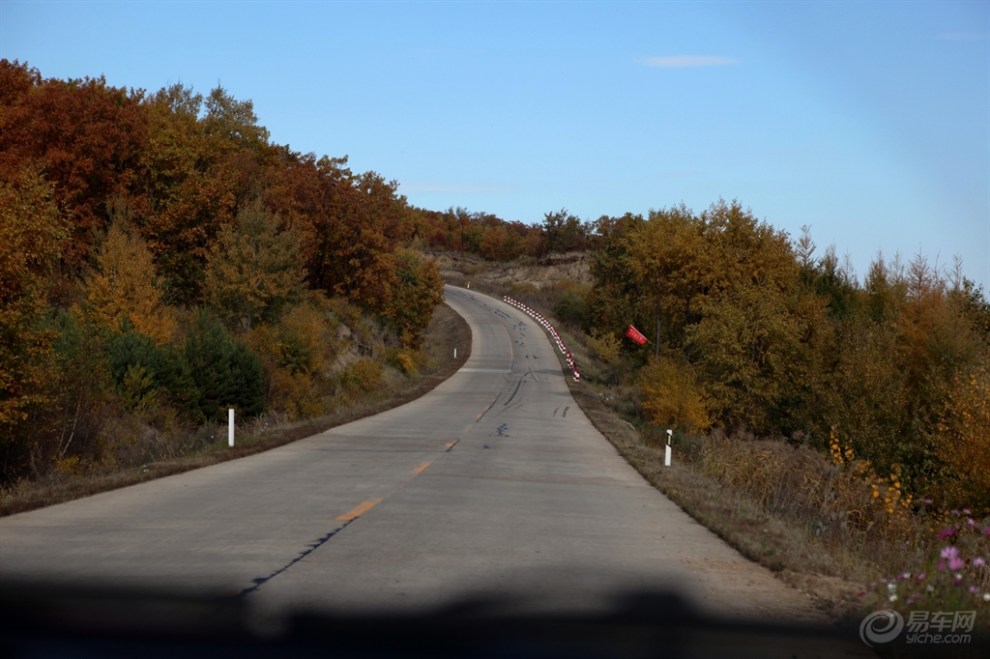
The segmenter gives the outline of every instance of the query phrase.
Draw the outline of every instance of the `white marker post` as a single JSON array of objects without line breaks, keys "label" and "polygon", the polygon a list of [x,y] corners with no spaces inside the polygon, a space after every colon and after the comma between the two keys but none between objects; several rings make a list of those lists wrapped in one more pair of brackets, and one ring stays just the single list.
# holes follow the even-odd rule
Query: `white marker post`
[{"label": "white marker post", "polygon": [[455,347],[453,351],[453,357],[456,361],[457,357],[457,348]]},{"label": "white marker post", "polygon": [[234,408],[228,408],[228,443],[230,448],[234,447],[235,443],[235,412]]},{"label": "white marker post", "polygon": [[665,460],[664,464],[668,467],[671,466],[671,454],[672,450],[671,446],[672,434],[672,430],[668,429],[666,432],[667,436],[667,443],[665,447]]}]

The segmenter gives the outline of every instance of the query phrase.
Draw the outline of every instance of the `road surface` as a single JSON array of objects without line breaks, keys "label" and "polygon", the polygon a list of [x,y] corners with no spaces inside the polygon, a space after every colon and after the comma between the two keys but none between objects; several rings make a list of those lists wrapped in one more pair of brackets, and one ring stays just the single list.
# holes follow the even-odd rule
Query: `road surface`
[{"label": "road surface", "polygon": [[447,301],[472,327],[474,348],[466,366],[426,396],[394,410],[345,425],[265,453],[0,520],[0,577],[29,577],[55,582],[184,587],[238,595],[262,607],[346,610],[434,608],[472,595],[502,597],[520,610],[592,611],[608,607],[616,594],[640,589],[676,590],[707,611],[722,615],[820,621],[808,598],[745,559],[648,485],[593,427],[571,397],[550,341],[533,321],[502,302],[471,291],[447,287]]}]

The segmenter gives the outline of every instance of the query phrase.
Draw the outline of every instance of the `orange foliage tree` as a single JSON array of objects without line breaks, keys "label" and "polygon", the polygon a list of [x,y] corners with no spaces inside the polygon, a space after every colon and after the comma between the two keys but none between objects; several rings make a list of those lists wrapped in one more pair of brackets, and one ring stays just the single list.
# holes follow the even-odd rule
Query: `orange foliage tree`
[{"label": "orange foliage tree", "polygon": [[90,254],[93,238],[108,225],[107,200],[126,193],[134,184],[139,171],[138,163],[147,135],[147,121],[140,105],[142,94],[108,86],[103,78],[64,81],[43,79],[25,66],[3,60],[0,64],[1,76],[9,81],[0,112],[0,175],[7,176],[27,166],[37,167],[52,185],[56,203],[66,214],[72,232],[63,252],[63,259],[73,271],[78,271]]},{"label": "orange foliage tree", "polygon": [[30,411],[49,400],[49,385],[54,377],[54,333],[46,324],[49,310],[46,299],[52,269],[60,255],[67,233],[53,200],[50,187],[38,173],[24,172],[14,180],[0,179],[0,279],[0,441],[3,445],[13,442],[17,436],[16,429],[27,420]]}]

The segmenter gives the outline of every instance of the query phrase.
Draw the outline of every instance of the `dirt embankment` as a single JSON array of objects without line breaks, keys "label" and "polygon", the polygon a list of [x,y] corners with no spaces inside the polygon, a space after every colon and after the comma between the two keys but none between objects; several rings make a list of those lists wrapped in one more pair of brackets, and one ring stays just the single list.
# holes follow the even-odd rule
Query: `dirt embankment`
[{"label": "dirt embankment", "polygon": [[520,259],[507,263],[487,262],[478,256],[445,253],[432,255],[438,265],[441,275],[447,283],[457,286],[472,287],[507,292],[514,287],[524,285],[539,290],[554,288],[564,282],[572,282],[588,285],[592,283],[590,264],[591,258],[588,253],[575,252],[550,255],[541,259]]}]

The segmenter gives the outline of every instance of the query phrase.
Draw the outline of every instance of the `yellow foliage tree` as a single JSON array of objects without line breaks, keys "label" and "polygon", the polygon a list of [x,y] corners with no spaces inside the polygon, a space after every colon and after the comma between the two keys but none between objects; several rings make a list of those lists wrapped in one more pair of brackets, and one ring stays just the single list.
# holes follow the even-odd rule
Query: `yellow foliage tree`
[{"label": "yellow foliage tree", "polygon": [[642,369],[639,376],[639,385],[642,398],[642,407],[652,423],[659,426],[676,428],[689,433],[703,432],[712,425],[705,397],[697,382],[694,371],[688,363],[667,356],[651,357],[647,366]]},{"label": "yellow foliage tree", "polygon": [[330,403],[331,377],[340,343],[336,335],[339,322],[331,312],[329,303],[320,292],[310,292],[304,301],[286,310],[277,324],[257,324],[243,336],[246,343],[262,362],[266,372],[267,396],[269,409],[287,414],[291,418],[305,418],[327,413]]},{"label": "yellow foliage tree", "polygon": [[51,268],[58,256],[67,234],[51,196],[51,190],[42,177],[34,174],[27,174],[11,182],[0,181],[0,314],[0,439],[13,438],[15,426],[27,420],[29,409],[47,400],[46,389],[54,374],[54,333],[43,326],[47,310],[45,295]]},{"label": "yellow foliage tree", "polygon": [[942,493],[948,504],[979,509],[990,509],[990,425],[990,366],[985,362],[968,373],[960,374],[954,381],[953,394],[947,401],[943,415],[938,424],[937,452],[944,466],[944,471],[940,482]]},{"label": "yellow foliage tree", "polygon": [[206,298],[214,306],[229,325],[247,330],[256,322],[277,323],[286,308],[299,301],[303,293],[305,272],[301,264],[299,234],[291,228],[279,229],[278,218],[264,209],[259,201],[239,211],[236,225],[225,225],[211,251],[206,273]]},{"label": "yellow foliage tree", "polygon": [[176,321],[174,310],[164,304],[160,285],[151,254],[141,236],[130,227],[122,217],[123,213],[117,213],[97,258],[97,265],[86,280],[85,314],[99,325],[119,334],[123,324],[129,323],[137,332],[154,340],[159,346],[168,343],[175,333]]}]

